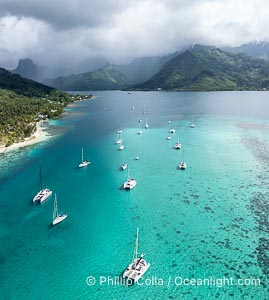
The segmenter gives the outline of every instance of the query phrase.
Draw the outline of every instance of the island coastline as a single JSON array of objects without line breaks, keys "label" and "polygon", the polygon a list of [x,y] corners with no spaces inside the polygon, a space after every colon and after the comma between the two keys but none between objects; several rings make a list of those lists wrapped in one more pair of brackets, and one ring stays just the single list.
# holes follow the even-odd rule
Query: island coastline
[{"label": "island coastline", "polygon": [[[52,136],[48,134],[49,133],[45,130],[48,129],[44,126],[44,122],[46,122],[49,120],[41,120],[43,121],[38,121],[36,124],[36,129],[34,133],[29,137],[24,139],[24,141],[13,143],[12,145],[8,146],[1,146],[0,144],[0,155],[8,152],[13,151],[32,145],[42,142],[43,142],[51,138]],[[90,101],[94,99],[96,97],[92,96],[90,98],[80,99],[68,104],[66,107],[68,107],[74,105],[75,103],[90,100]],[[60,119],[63,115],[68,114],[68,113],[69,112],[64,110],[64,112],[54,119]]]}]

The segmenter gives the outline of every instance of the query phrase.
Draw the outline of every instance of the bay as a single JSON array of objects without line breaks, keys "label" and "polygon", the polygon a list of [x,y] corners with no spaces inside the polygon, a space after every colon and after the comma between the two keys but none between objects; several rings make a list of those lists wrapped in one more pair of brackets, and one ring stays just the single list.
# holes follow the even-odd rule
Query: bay
[{"label": "bay", "polygon": [[[108,91],[94,93],[94,100],[78,102],[68,107],[64,116],[60,119],[49,122],[49,132],[55,137],[46,142],[0,156],[0,221],[0,269],[1,279],[0,298],[5,299],[208,299],[268,299],[268,206],[269,108],[267,92],[212,92],[208,93],[156,92],[132,92]],[[146,253],[146,258],[151,265],[141,284],[129,287],[118,284],[99,283],[100,278],[117,278],[131,261],[137,226],[140,230],[139,250]],[[53,197],[40,205],[32,205],[32,199],[38,189],[38,162],[42,162],[44,184],[57,193],[59,207],[68,213],[68,218],[56,227],[51,227],[53,204]],[[258,278],[261,285],[225,285],[221,287],[214,285],[179,285],[180,278],[225,278],[237,280]],[[137,186],[129,193],[120,188],[127,177],[127,171],[120,171],[120,166],[125,160],[131,167],[131,174],[137,181]],[[115,143],[116,131],[123,128],[124,151],[119,151]],[[86,169],[78,169],[82,146],[84,150],[84,157],[92,162]],[[185,171],[178,170],[178,164],[183,158],[188,163]],[[97,283],[90,287],[86,281],[89,276],[94,276]],[[178,151],[173,149],[178,137],[183,148]],[[167,140],[171,127],[176,130],[171,140]],[[149,129],[144,129],[146,116],[149,123]],[[164,284],[156,285],[156,279],[162,279]],[[195,128],[188,127],[192,123],[196,124]],[[147,115],[141,114],[146,109]],[[142,135],[137,134],[141,128]]]}]

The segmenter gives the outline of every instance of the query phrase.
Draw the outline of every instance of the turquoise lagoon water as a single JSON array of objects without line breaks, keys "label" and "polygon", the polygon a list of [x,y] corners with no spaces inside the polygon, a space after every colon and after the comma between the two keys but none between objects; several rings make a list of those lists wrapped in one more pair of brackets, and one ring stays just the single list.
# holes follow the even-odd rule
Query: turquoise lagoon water
[{"label": "turquoise lagoon water", "polygon": [[[268,299],[268,264],[269,260],[268,213],[269,95],[265,92],[224,92],[204,93],[132,92],[116,92],[94,92],[95,100],[77,103],[67,108],[67,113],[63,118],[49,123],[48,130],[54,137],[48,141],[0,156],[0,246],[0,299],[187,299]],[[99,283],[100,276],[117,280],[131,260],[137,226],[140,230],[139,250],[146,253],[147,260],[151,265],[141,284],[129,287],[124,285]],[[53,228],[49,225],[52,219],[53,197],[40,205],[32,205],[32,199],[38,189],[38,163],[42,162],[44,184],[57,193],[59,207],[69,213],[66,221]],[[246,285],[200,286],[180,285],[180,278],[221,278],[246,279]],[[121,187],[127,176],[127,171],[120,171],[120,166],[126,160],[131,167],[131,175],[139,182],[132,192],[123,191]],[[118,128],[123,128],[125,151],[118,151],[115,142]],[[93,163],[85,169],[77,169],[82,145],[85,157]],[[146,107],[150,129],[144,130],[145,116],[140,114]],[[184,158],[188,165],[185,171],[178,170],[177,165]],[[95,276],[97,283],[93,286],[87,285],[86,281],[89,276]],[[172,148],[179,137],[183,149],[178,151]],[[176,132],[170,141],[166,139],[171,128],[175,128]],[[250,285],[248,279],[259,278],[260,285]],[[143,135],[138,135],[140,117],[142,120]],[[196,123],[196,128],[188,128],[191,122]]]}]

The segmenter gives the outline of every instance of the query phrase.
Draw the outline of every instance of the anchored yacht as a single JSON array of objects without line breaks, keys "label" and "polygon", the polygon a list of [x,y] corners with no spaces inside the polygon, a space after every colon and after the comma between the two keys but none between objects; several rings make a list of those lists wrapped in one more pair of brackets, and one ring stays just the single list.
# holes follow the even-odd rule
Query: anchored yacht
[{"label": "anchored yacht", "polygon": [[133,283],[136,283],[146,272],[150,266],[150,263],[147,263],[145,259],[144,260],[145,254],[143,253],[141,253],[139,257],[138,248],[138,240],[139,228],[137,228],[136,242],[135,244],[133,256],[132,261],[126,269],[123,274],[123,278],[125,278]]},{"label": "anchored yacht", "polygon": [[53,226],[61,222],[67,218],[67,214],[62,212],[60,214],[58,213],[57,198],[56,193],[55,195],[54,205],[53,216],[53,220],[52,224]]},{"label": "anchored yacht", "polygon": [[82,168],[87,166],[92,162],[85,160],[84,162],[84,155],[83,148],[82,146],[81,155],[81,163],[79,164],[79,168]]},{"label": "anchored yacht", "polygon": [[133,189],[136,186],[137,182],[135,179],[130,177],[130,168],[129,166],[128,173],[127,181],[124,182],[123,187],[124,189],[129,190]]},{"label": "anchored yacht", "polygon": [[41,203],[51,196],[52,195],[52,191],[51,190],[47,188],[43,188],[43,183],[42,174],[41,163],[39,167],[40,169],[40,190],[35,196],[33,199],[33,203],[37,203],[35,202]]},{"label": "anchored yacht", "polygon": [[125,162],[121,165],[121,169],[124,170],[127,168],[127,163]]}]

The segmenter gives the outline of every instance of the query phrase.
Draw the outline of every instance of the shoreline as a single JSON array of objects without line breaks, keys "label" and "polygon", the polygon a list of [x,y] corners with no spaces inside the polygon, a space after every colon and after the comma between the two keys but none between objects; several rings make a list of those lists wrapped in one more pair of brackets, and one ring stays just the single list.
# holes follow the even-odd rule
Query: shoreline
[{"label": "shoreline", "polygon": [[[50,120],[43,120],[36,123],[36,130],[29,138],[25,138],[25,140],[21,142],[15,143],[7,147],[3,146],[0,146],[0,155],[5,153],[8,152],[16,150],[38,143],[45,141],[51,138],[52,136],[47,133],[46,129],[47,128],[42,126],[43,122],[46,122]],[[96,96],[92,96],[90,99],[84,98],[86,99],[77,100],[72,103],[69,104],[65,107],[68,107],[74,105],[78,102],[81,102],[86,100],[90,101],[94,99],[95,97]],[[65,111],[63,113],[59,115],[56,119],[60,119],[64,114],[69,113]]]},{"label": "shoreline", "polygon": [[30,137],[25,139],[24,141],[12,144],[12,145],[7,147],[3,146],[0,146],[0,154],[1,154],[12,151],[17,150],[20,148],[21,148],[35,144],[46,140],[50,138],[51,137],[46,131],[46,127],[42,127],[42,125],[43,121],[40,121],[36,123],[36,130]]}]

